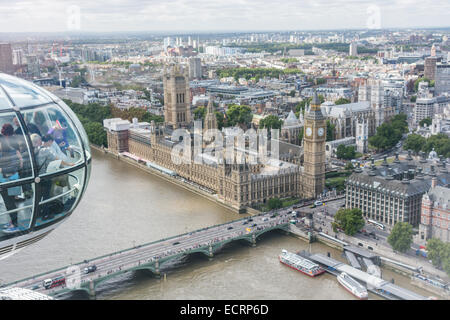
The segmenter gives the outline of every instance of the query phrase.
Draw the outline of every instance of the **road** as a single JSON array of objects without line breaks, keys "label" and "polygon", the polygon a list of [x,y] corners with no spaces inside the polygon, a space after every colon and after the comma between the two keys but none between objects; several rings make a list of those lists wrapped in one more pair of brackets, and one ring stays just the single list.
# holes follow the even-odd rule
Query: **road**
[{"label": "road", "polygon": [[[82,284],[128,269],[138,267],[142,264],[154,262],[162,258],[178,254],[188,253],[196,248],[207,247],[216,243],[232,239],[250,233],[279,225],[288,223],[292,216],[292,207],[279,211],[277,216],[271,217],[272,213],[269,213],[238,220],[222,225],[198,230],[193,232],[169,239],[164,239],[158,242],[136,246],[132,249],[71,265],[69,268],[62,268],[46,274],[34,277],[25,281],[14,284],[12,285],[34,290],[42,293],[49,294],[55,293],[67,287],[64,285],[49,289],[44,289],[43,282],[46,279],[54,279],[58,277],[65,277],[69,283],[69,278],[76,278]],[[96,271],[86,274],[83,272],[84,268],[93,265],[97,267]]]}]

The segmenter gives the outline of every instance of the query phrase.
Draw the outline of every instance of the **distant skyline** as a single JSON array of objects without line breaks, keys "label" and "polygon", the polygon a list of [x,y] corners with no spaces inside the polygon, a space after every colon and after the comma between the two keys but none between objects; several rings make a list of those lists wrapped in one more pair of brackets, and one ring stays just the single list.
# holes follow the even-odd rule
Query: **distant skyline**
[{"label": "distant skyline", "polygon": [[449,27],[450,0],[333,0],[221,0],[153,0],[149,1],[133,0],[124,1],[114,0],[32,0],[0,0],[0,32],[121,32],[145,31],[164,32],[198,32],[262,30],[316,30],[339,29],[418,28]]}]

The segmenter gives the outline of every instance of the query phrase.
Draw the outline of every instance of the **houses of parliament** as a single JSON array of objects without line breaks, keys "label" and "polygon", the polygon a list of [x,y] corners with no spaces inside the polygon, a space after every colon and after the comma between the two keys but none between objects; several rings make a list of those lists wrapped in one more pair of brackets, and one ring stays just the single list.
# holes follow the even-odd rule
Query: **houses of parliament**
[{"label": "houses of parliament", "polygon": [[[305,116],[303,149],[304,153],[303,167],[296,163],[276,159],[271,159],[264,163],[252,163],[248,160],[249,152],[245,151],[241,154],[244,160],[239,163],[228,163],[219,157],[215,158],[211,157],[202,161],[192,161],[179,164],[173,159],[172,150],[176,143],[171,140],[171,135],[174,129],[185,128],[193,136],[193,126],[189,88],[189,78],[187,70],[178,65],[172,65],[165,68],[163,74],[165,123],[158,124],[152,123],[123,120],[118,118],[104,120],[104,126],[107,132],[108,151],[117,154],[129,153],[145,160],[149,163],[168,169],[184,179],[191,181],[209,190],[217,195],[217,199],[229,207],[239,212],[245,212],[247,207],[255,207],[265,203],[272,198],[290,198],[294,197],[309,198],[316,198],[323,192],[325,185],[325,155],[326,123],[320,108],[320,102],[316,94],[313,99],[309,111]],[[217,122],[211,98],[207,108],[207,113],[203,123],[204,130],[211,129],[217,129]],[[224,132],[234,128],[223,128]],[[207,157],[202,152],[200,157]]]}]

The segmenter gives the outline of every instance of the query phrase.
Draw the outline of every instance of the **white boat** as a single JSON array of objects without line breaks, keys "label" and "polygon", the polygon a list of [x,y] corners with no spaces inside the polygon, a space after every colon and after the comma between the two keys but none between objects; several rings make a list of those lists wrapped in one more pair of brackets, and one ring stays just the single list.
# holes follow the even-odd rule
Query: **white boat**
[{"label": "white boat", "polygon": [[317,264],[311,261],[296,254],[288,252],[288,251],[283,249],[281,254],[279,257],[280,262],[311,277],[314,277],[321,274],[325,272],[325,270]]},{"label": "white boat", "polygon": [[344,272],[343,272],[337,276],[337,279],[340,284],[348,291],[355,296],[360,299],[368,299],[368,293],[366,288],[346,273]]}]

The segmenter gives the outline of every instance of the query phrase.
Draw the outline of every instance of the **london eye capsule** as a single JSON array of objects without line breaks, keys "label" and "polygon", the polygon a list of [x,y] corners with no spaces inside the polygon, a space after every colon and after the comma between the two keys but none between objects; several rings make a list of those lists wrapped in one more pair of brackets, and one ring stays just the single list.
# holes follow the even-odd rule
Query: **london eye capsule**
[{"label": "london eye capsule", "polygon": [[21,249],[42,239],[71,215],[77,206],[87,186],[90,174],[91,156],[88,139],[82,125],[71,109],[60,99],[51,93],[27,81],[8,75],[0,73],[0,260]]}]

